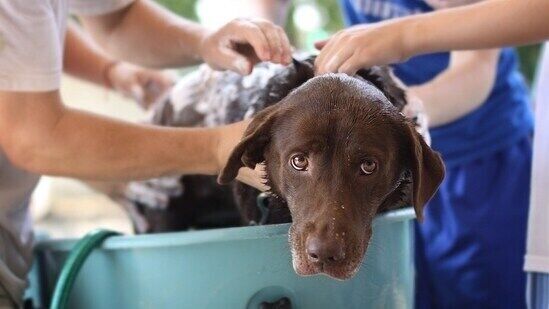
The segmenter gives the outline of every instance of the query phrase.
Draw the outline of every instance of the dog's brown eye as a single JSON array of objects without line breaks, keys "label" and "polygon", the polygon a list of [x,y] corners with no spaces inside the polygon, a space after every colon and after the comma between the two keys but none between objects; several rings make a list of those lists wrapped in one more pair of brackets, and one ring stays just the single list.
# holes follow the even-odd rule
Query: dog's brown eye
[{"label": "dog's brown eye", "polygon": [[377,167],[377,163],[373,160],[369,159],[363,162],[360,167],[361,167],[361,172],[366,175],[369,175],[373,173]]},{"label": "dog's brown eye", "polygon": [[298,154],[291,157],[290,162],[291,166],[296,170],[300,171],[304,171],[307,170],[308,164],[308,160],[306,156],[302,154]]}]

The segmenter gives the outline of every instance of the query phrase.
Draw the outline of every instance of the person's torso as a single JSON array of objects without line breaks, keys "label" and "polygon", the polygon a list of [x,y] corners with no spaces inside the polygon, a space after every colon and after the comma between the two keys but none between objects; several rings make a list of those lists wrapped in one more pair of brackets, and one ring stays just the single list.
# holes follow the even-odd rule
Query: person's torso
[{"label": "person's torso", "polygon": [[[28,77],[31,81],[36,74],[36,67],[40,67],[45,63],[54,70],[61,70],[63,50],[68,10],[68,0],[48,0],[20,1],[0,0],[0,9],[4,10],[4,14],[0,14],[0,48],[0,56],[6,57],[2,63],[6,68],[2,67],[5,77],[9,79],[11,74]],[[12,164],[0,145],[0,284],[16,304],[20,304],[22,294],[26,286],[26,277],[31,265],[33,239],[31,218],[28,209],[30,197],[38,181],[40,176],[26,171]],[[36,35],[36,29],[49,29],[53,31],[43,31],[44,35]],[[14,50],[20,51],[21,53],[12,52]],[[1,73],[0,78],[4,78]]]},{"label": "person's torso", "polygon": [[0,148],[0,284],[13,298],[13,302],[18,302],[18,298],[22,293],[26,286],[26,275],[31,265],[31,260],[33,240],[30,213],[29,215],[28,206],[30,196],[39,179],[38,175],[32,174],[22,170],[11,164]]},{"label": "person's torso", "polygon": [[531,271],[549,273],[549,241],[546,236],[549,235],[548,221],[549,223],[549,166],[549,45],[547,42],[544,47],[544,51],[540,62],[539,73],[537,77],[535,102],[536,125],[534,139],[534,153],[533,158],[532,181],[531,200],[528,227],[528,240],[526,262],[525,269]]},{"label": "person's torso", "polygon": [[[84,15],[98,15],[110,13],[130,4],[134,0],[26,0],[22,1],[0,0],[0,90],[9,91],[49,91],[60,88],[58,84],[62,69],[65,37],[69,12]],[[26,283],[26,274],[30,267],[32,248],[32,230],[28,207],[30,196],[40,176],[25,171],[11,164],[0,146],[0,283],[16,303],[20,302]]]},{"label": "person's torso", "polygon": [[[521,74],[518,70],[517,57],[513,49],[506,48],[502,50],[498,62],[496,82],[487,100],[477,109],[451,123],[431,129],[432,147],[441,153],[447,165],[452,165],[475,159],[503,148],[517,141],[526,135],[531,133],[533,129],[533,118],[529,104],[529,92]],[[377,22],[383,20],[432,11],[430,7],[422,0],[341,0],[343,14],[348,25]],[[431,80],[448,67],[449,59],[449,53],[436,53],[414,57],[404,63],[394,65],[395,74],[408,85],[422,84]]]},{"label": "person's torso", "polygon": [[[19,59],[33,59],[34,63],[26,63],[18,59],[18,55],[13,53],[4,53],[6,57],[10,57],[10,61],[4,61],[3,65],[7,63],[16,68],[16,73],[28,75],[29,79],[33,79],[33,65],[39,66],[41,62],[51,62],[55,64],[50,67],[57,67],[61,70],[64,39],[66,28],[68,9],[68,0],[49,0],[17,1],[1,0],[0,7],[6,12],[0,15],[2,25],[17,28],[10,30],[18,35],[10,35],[4,34],[5,44],[26,46],[23,52],[33,55],[19,55]],[[38,181],[39,176],[25,171],[15,166],[11,163],[0,145],[0,230],[14,240],[28,238],[30,229],[27,206],[32,192]],[[46,35],[38,37],[32,34],[36,28],[51,29]],[[40,46],[44,46],[44,50],[40,50]],[[33,42],[25,42],[32,39]]]}]

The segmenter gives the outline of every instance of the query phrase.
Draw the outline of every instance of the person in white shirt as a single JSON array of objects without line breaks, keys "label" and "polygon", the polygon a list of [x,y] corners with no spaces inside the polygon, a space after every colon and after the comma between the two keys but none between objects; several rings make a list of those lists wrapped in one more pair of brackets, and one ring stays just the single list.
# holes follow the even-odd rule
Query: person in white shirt
[{"label": "person in white shirt", "polygon": [[[315,44],[321,51],[315,62],[316,73],[339,72],[353,74],[360,68],[384,64],[397,63],[419,54],[452,50],[462,50],[481,49],[523,44],[543,41],[549,39],[549,0],[519,0],[497,1],[493,0],[470,5],[373,24],[353,27],[342,31],[327,40]],[[535,101],[536,123],[535,128],[530,210],[529,217],[527,251],[524,269],[529,272],[527,292],[528,308],[549,309],[549,118],[549,45],[545,43],[545,50],[539,71]],[[441,4],[455,2],[459,2],[464,0],[431,0]]]},{"label": "person in white shirt", "polygon": [[536,119],[532,173],[531,201],[528,226],[527,251],[525,261],[525,270],[531,273],[528,279],[527,294],[530,308],[549,308],[549,194],[547,190],[549,186],[549,44],[545,43],[538,71],[534,101],[536,114]]},{"label": "person in white shirt", "polygon": [[[216,174],[224,164],[231,150],[238,142],[249,121],[218,128],[204,129],[161,128],[127,123],[71,109],[63,105],[59,92],[60,78],[64,65],[67,72],[143,99],[142,88],[154,74],[118,61],[126,61],[153,68],[180,67],[204,61],[216,69],[228,69],[244,74],[250,73],[255,63],[263,60],[286,65],[291,62],[291,50],[287,37],[281,28],[263,20],[237,19],[214,31],[178,17],[148,0],[0,0],[0,306],[20,306],[31,259],[32,235],[28,207],[28,200],[40,175],[59,175],[94,180],[136,180],[171,174]],[[74,28],[66,36],[68,12],[76,14],[84,27],[106,52],[92,48]],[[242,169],[238,179],[261,188],[260,175],[254,171]],[[64,51],[65,41],[72,47]]]}]

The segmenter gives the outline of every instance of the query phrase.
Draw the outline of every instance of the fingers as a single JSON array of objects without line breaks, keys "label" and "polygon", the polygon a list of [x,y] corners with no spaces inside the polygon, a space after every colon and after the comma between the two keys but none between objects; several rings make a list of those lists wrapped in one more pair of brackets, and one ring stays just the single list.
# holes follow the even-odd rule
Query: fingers
[{"label": "fingers", "polygon": [[255,169],[253,170],[249,168],[241,168],[238,173],[238,175],[236,179],[253,187],[261,191],[267,191],[271,188],[265,184],[266,171],[264,165],[260,164],[257,164]]},{"label": "fingers", "polygon": [[319,50],[322,50],[326,44],[327,44],[329,40],[327,39],[325,40],[318,41],[314,43],[315,48]]},{"label": "fingers", "polygon": [[320,52],[317,58],[318,61],[326,57],[331,49],[332,49],[336,42],[340,40],[339,36],[340,34],[341,33],[337,33],[332,36],[326,40],[315,43],[315,47],[316,46],[322,47],[321,48]]},{"label": "fingers", "polygon": [[110,78],[114,89],[123,95],[134,100],[142,107],[147,108],[166,92],[174,83],[174,79],[168,74],[164,72],[147,69],[131,64],[124,62],[119,62],[111,71]]},{"label": "fingers", "polygon": [[259,26],[255,24],[248,21],[243,21],[239,20],[237,26],[230,32],[233,32],[232,35],[238,43],[246,43],[250,44],[261,61],[268,61],[272,58],[271,47],[267,38]]},{"label": "fingers", "polygon": [[226,68],[234,72],[244,75],[250,74],[253,68],[253,63],[249,59],[230,48],[222,48],[220,51],[219,60],[227,65]]},{"label": "fingers", "polygon": [[327,59],[331,57],[333,53],[332,53],[331,49],[333,49],[334,43],[337,39],[336,35],[335,35],[326,41],[322,49],[319,54],[315,60],[315,73],[318,74],[322,74],[326,72],[325,67],[326,69],[326,63]]},{"label": "fingers", "polygon": [[[335,35],[324,45],[319,55],[315,61],[315,74],[323,74],[333,72],[339,72],[341,66],[346,63],[348,59],[352,58],[354,50],[344,39],[342,40],[341,35]],[[348,68],[350,64],[347,64],[346,68]],[[346,48],[342,48],[343,45]]]},{"label": "fingers", "polygon": [[140,84],[135,81],[136,82],[131,84],[129,91],[129,96],[140,104],[144,104],[145,94],[144,90]]},{"label": "fingers", "polygon": [[259,27],[266,38],[269,45],[269,49],[271,57],[265,61],[271,61],[277,63],[281,63],[282,58],[283,54],[281,37],[279,37],[278,32],[276,28],[273,24],[266,22],[256,22],[255,24]]},{"label": "fingers", "polygon": [[149,83],[153,83],[159,88],[163,90],[167,89],[173,85],[175,81],[174,77],[166,72],[153,70],[149,69],[144,69],[142,68],[136,72],[138,81],[141,85],[145,85]]},{"label": "fingers", "polygon": [[141,107],[147,109],[160,98],[174,85],[174,78],[165,72],[140,68],[136,68],[136,81],[130,90],[129,96],[135,99]]},{"label": "fingers", "polygon": [[349,60],[352,56],[351,51],[341,50],[334,48],[329,54],[318,63],[315,60],[316,70],[316,74],[336,73],[340,72],[341,66]]},{"label": "fingers", "polygon": [[234,22],[235,39],[240,43],[249,43],[261,61],[269,61],[282,64],[289,64],[291,61],[291,47],[287,36],[282,28],[264,20],[244,20],[240,19]]},{"label": "fingers", "polygon": [[365,60],[363,59],[358,59],[359,57],[355,54],[354,54],[345,61],[337,68],[337,72],[342,73],[344,73],[351,76],[356,74],[357,71],[361,69],[362,65],[362,60]]},{"label": "fingers", "polygon": [[281,64],[289,65],[292,61],[292,48],[289,40],[285,32],[280,26],[277,30],[278,36],[282,43],[282,55]]},{"label": "fingers", "polygon": [[209,34],[203,39],[199,48],[199,52],[203,60],[216,70],[228,69],[243,74],[249,74],[256,63],[262,61],[269,61],[281,64],[287,64],[291,63],[291,46],[287,37],[283,29],[265,20],[235,19],[217,31]]},{"label": "fingers", "polygon": [[264,20],[251,20],[250,22],[258,26],[266,37],[269,44],[270,51],[271,57],[268,61],[281,64],[289,64],[291,61],[291,47],[289,41],[286,34],[282,28],[268,21]]}]

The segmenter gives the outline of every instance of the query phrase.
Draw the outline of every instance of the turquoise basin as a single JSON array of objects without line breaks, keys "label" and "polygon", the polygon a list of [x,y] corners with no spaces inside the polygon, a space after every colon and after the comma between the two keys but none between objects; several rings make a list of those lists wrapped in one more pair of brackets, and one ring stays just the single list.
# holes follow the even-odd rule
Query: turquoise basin
[{"label": "turquoise basin", "polygon": [[[414,215],[412,209],[404,209],[379,216],[375,219],[373,237],[360,270],[351,280],[338,281],[322,275],[303,277],[296,275],[292,267],[287,237],[288,224],[146,235],[112,237],[89,256],[76,281],[70,300],[70,308],[239,308],[258,308],[261,301],[271,302],[287,296],[295,308],[412,308],[414,284],[412,229]],[[47,305],[56,280],[65,259],[76,240],[49,240],[38,243],[36,250],[36,265],[33,292],[42,296],[37,302]]]}]

